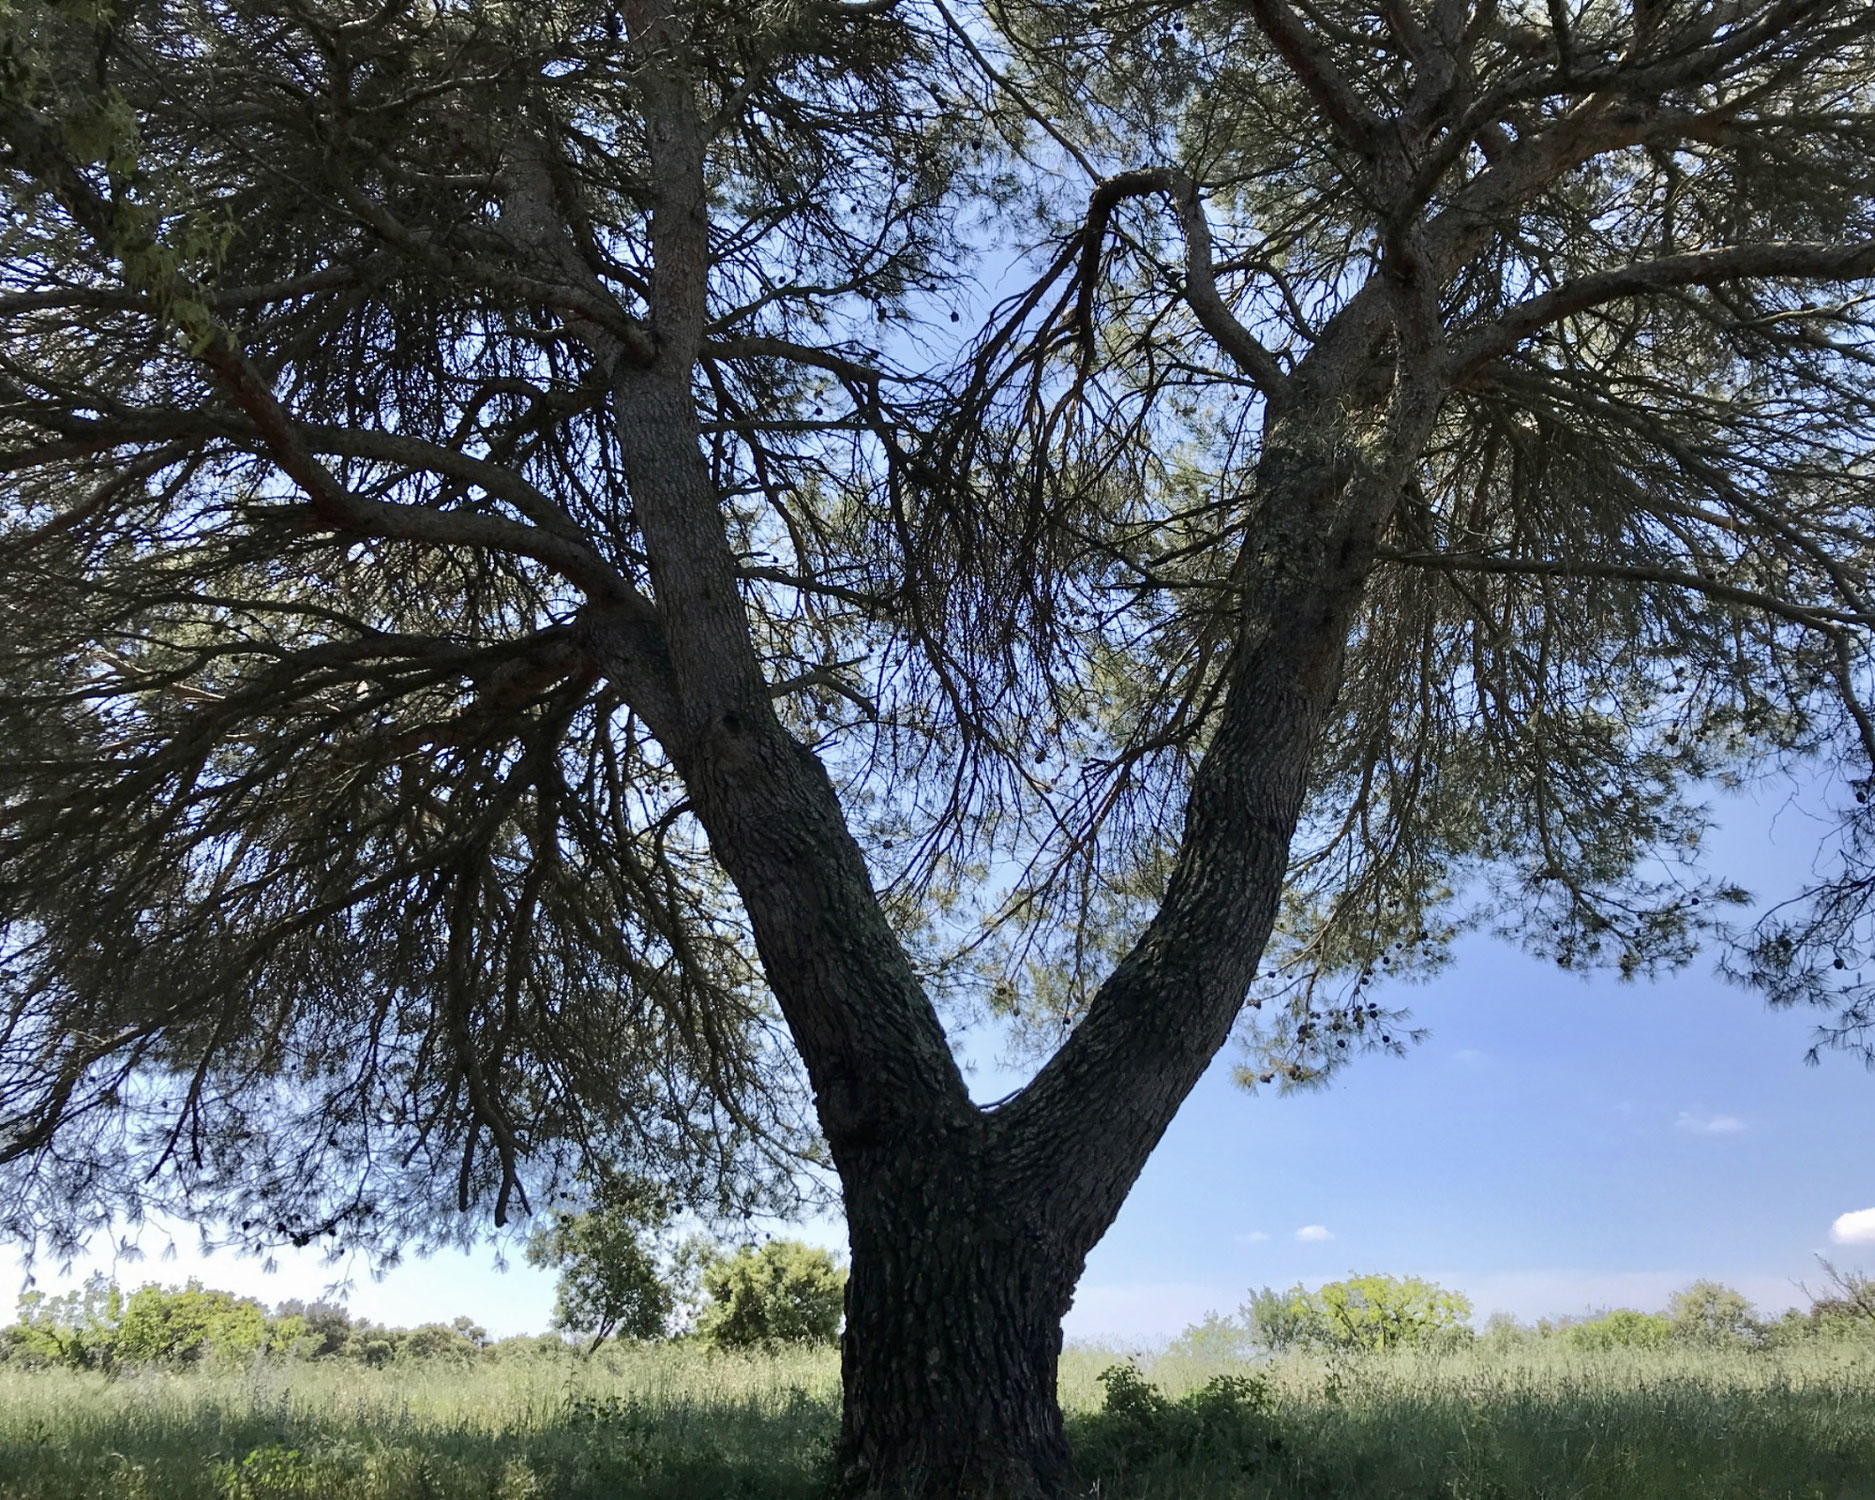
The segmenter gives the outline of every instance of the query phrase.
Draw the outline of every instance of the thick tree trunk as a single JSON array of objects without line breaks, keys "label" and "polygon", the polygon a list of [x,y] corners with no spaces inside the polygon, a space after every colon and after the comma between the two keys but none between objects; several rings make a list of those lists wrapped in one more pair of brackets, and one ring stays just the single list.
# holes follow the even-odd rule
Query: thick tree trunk
[{"label": "thick tree trunk", "polygon": [[846,1202],[852,1252],[843,1353],[844,1407],[840,1462],[843,1494],[899,1500],[1044,1500],[1070,1492],[1073,1478],[1055,1389],[1062,1323],[1084,1255],[1043,1235],[1026,1203],[1004,1200],[972,1150],[936,1146],[894,1169],[849,1173]]}]

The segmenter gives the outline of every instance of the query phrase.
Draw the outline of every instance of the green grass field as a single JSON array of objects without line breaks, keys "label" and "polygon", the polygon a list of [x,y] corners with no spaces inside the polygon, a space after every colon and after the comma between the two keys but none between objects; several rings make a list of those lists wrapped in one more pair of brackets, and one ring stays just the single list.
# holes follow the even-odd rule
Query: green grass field
[{"label": "green grass field", "polygon": [[[789,1500],[822,1490],[837,1419],[837,1367],[831,1353],[765,1358],[722,1357],[672,1347],[607,1350],[592,1361],[525,1359],[453,1368],[439,1364],[372,1370],[349,1364],[265,1364],[237,1373],[138,1374],[114,1379],[65,1371],[0,1371],[0,1500],[193,1500],[416,1500],[420,1497],[564,1500]],[[1266,1367],[1269,1408],[1234,1435],[1188,1424],[1174,1443],[1149,1424],[1120,1432],[1102,1408],[1101,1372],[1123,1357],[1112,1350],[1072,1349],[1062,1363],[1061,1393],[1098,1497],[1332,1497],[1347,1500],[1875,1500],[1875,1350],[1864,1342],[1763,1353],[1674,1350],[1581,1355],[1547,1344],[1448,1355],[1286,1360]],[[1161,1358],[1140,1367],[1171,1398],[1247,1368]]]}]

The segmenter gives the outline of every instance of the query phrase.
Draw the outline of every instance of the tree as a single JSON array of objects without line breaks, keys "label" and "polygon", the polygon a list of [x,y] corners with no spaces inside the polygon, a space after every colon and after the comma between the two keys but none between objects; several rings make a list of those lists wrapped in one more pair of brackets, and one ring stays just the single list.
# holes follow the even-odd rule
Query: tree
[{"label": "tree", "polygon": [[1299,1284],[1282,1293],[1268,1286],[1251,1293],[1241,1310],[1242,1321],[1255,1345],[1275,1354],[1304,1346],[1312,1341],[1316,1324],[1314,1307],[1304,1288]]},{"label": "tree", "polygon": [[351,1341],[353,1321],[343,1304],[321,1301],[309,1303],[297,1298],[280,1302],[276,1309],[277,1324],[291,1326],[292,1335],[280,1337],[279,1342],[309,1358],[328,1358],[345,1353]]},{"label": "tree", "polygon": [[698,1320],[696,1332],[706,1344],[722,1349],[772,1349],[788,1345],[835,1343],[839,1336],[846,1276],[832,1255],[824,1249],[785,1239],[745,1246],[732,1254],[714,1256],[702,1266],[701,1285],[709,1300]]},{"label": "tree", "polygon": [[1325,1283],[1314,1296],[1327,1340],[1335,1346],[1377,1352],[1399,1347],[1432,1345],[1457,1337],[1469,1337],[1470,1301],[1463,1295],[1419,1278],[1374,1274]]},{"label": "tree", "polygon": [[[1062,1318],[1083,1265],[1176,1109],[1235,1029],[1253,1082],[1307,1083],[1411,1035],[1373,987],[1433,968],[1464,925],[1494,925],[1565,964],[1639,974],[1687,961],[1738,892],[1701,872],[1699,787],[1814,757],[1844,809],[1829,874],[1728,951],[1731,972],[1825,1015],[1821,1040],[1868,1052],[1874,1039],[1870,635],[1871,33],[1864,0],[1252,0],[1172,6],[1123,0],[851,0],[342,5],[18,0],[0,15],[0,135],[6,191],[0,437],[8,477],[0,550],[0,1145],[9,1231],[58,1243],[122,1210],[165,1205],[246,1241],[393,1247],[550,1202],[593,1161],[659,1180],[712,1213],[783,1203],[804,1159],[837,1172],[850,1235],[842,1460],[850,1486],[877,1494],[1056,1495],[1071,1481],[1053,1380]],[[1037,283],[990,318],[956,371],[901,368],[968,285],[961,241],[988,206],[1041,248]],[[1014,1016],[1048,1057],[1014,1098],[978,1106],[946,1040],[951,996]]]},{"label": "tree", "polygon": [[1853,1270],[1844,1271],[1826,1259],[1818,1258],[1826,1280],[1826,1292],[1811,1295],[1811,1305],[1807,1317],[1812,1328],[1833,1324],[1840,1328],[1875,1325],[1875,1278]]},{"label": "tree", "polygon": [[214,1357],[226,1361],[243,1359],[261,1351],[269,1340],[266,1314],[260,1303],[225,1291],[206,1289],[193,1278],[182,1288],[147,1284],[128,1297],[117,1332],[116,1357],[121,1364],[197,1363]]},{"label": "tree", "polygon": [[1669,1302],[1667,1319],[1674,1337],[1697,1343],[1721,1345],[1757,1344],[1763,1341],[1763,1331],[1751,1302],[1735,1289],[1710,1280],[1699,1280],[1674,1293]]},{"label": "tree", "polygon": [[79,1369],[108,1369],[117,1357],[118,1331],[125,1313],[120,1289],[100,1272],[94,1272],[83,1285],[57,1297],[35,1290],[22,1293],[18,1303],[19,1323],[10,1331],[12,1348],[29,1356]]},{"label": "tree", "polygon": [[544,1221],[532,1234],[526,1251],[528,1262],[560,1271],[551,1323],[556,1330],[591,1338],[589,1353],[611,1335],[634,1339],[655,1339],[664,1336],[673,1310],[673,1294],[660,1271],[654,1238],[655,1209],[645,1202],[613,1198],[582,1212],[559,1212]]},{"label": "tree", "polygon": [[1273,1348],[1259,1334],[1258,1326],[1248,1318],[1236,1319],[1208,1311],[1200,1323],[1188,1325],[1168,1346],[1166,1352],[1170,1356],[1208,1362],[1242,1361],[1249,1358],[1259,1342]]},{"label": "tree", "polygon": [[1465,1296],[1419,1278],[1372,1274],[1324,1283],[1315,1293],[1299,1285],[1280,1293],[1267,1287],[1252,1295],[1244,1308],[1244,1322],[1255,1342],[1275,1352],[1298,1346],[1374,1353],[1407,1346],[1432,1346],[1472,1336],[1468,1325],[1473,1306]]}]

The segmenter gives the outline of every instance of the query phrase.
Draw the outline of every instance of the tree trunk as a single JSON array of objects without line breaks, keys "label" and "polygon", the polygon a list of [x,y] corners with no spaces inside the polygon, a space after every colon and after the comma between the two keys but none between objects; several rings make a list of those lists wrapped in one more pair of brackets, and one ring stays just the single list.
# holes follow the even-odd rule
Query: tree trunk
[{"label": "tree trunk", "polygon": [[[1335,697],[1345,645],[1378,531],[1430,426],[1432,404],[1394,401],[1382,454],[1346,420],[1343,378],[1327,381],[1302,413],[1270,418],[1244,548],[1223,707],[1192,783],[1180,845],[1159,911],[1104,983],[1065,1045],[1019,1096],[993,1112],[973,1105],[930,1000],[887,918],[828,771],[782,724],[753,637],[691,390],[708,314],[707,134],[690,84],[654,70],[640,80],[652,184],[652,362],[615,359],[615,428],[649,563],[657,618],[610,632],[608,676],[654,685],[633,700],[681,772],[713,851],[740,893],[765,973],[802,1057],[843,1192],[851,1242],[841,1466],[847,1493],[889,1500],[1054,1500],[1074,1481],[1055,1391],[1061,1322],[1083,1266],[1178,1107],[1229,1035],[1272,927],[1315,747]],[[1382,328],[1370,317],[1334,342],[1341,367],[1366,371]]]},{"label": "tree trunk", "polygon": [[1037,1225],[1033,1202],[1013,1201],[992,1186],[1002,1174],[984,1170],[979,1151],[938,1146],[902,1163],[848,1173],[846,1201],[852,1256],[843,1347],[844,1414],[840,1454],[842,1494],[903,1500],[1044,1500],[1069,1493],[1073,1478],[1055,1386],[1062,1324],[1085,1253],[1049,1240]]}]

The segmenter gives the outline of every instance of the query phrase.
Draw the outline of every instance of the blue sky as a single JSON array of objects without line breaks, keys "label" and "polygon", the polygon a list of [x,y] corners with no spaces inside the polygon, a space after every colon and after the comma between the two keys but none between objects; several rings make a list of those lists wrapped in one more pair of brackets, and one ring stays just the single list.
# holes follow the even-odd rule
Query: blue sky
[{"label": "blue sky", "polygon": [[[1499,1308],[1528,1319],[1614,1305],[1660,1307],[1671,1290],[1701,1275],[1729,1281],[1771,1312],[1804,1300],[1797,1283],[1818,1284],[1817,1254],[1875,1271],[1875,1244],[1833,1244],[1830,1229],[1840,1215],[1875,1208],[1875,1077],[1844,1056],[1805,1066],[1809,1016],[1769,1012],[1755,996],[1711,978],[1708,963],[1656,984],[1574,977],[1482,936],[1466,941],[1456,965],[1410,998],[1432,1038],[1405,1060],[1368,1059],[1323,1093],[1250,1097],[1230,1084],[1228,1051],[1189,1101],[1087,1269],[1068,1323],[1070,1336],[1149,1344],[1211,1311],[1235,1309],[1249,1289],[1372,1271],[1427,1275],[1471,1295],[1480,1318]],[[468,1313],[498,1334],[543,1330],[552,1300],[552,1277],[518,1263],[501,1273],[488,1252],[412,1261],[374,1282],[363,1264],[352,1266],[351,1308],[384,1322],[412,1323]],[[1768,897],[1793,888],[1810,865],[1818,828],[1779,793],[1726,800],[1715,862]],[[157,1226],[143,1233],[144,1260],[114,1263],[108,1252],[72,1269],[75,1277],[98,1265],[129,1285],[192,1276],[272,1301],[317,1295],[338,1275],[311,1255],[284,1254],[275,1273],[223,1252],[203,1261],[182,1229],[173,1260],[161,1258],[167,1235]],[[819,1222],[805,1236],[838,1247],[840,1225]],[[1001,1092],[1005,1080],[986,1073],[975,1080],[979,1093]],[[41,1284],[58,1288],[71,1279],[42,1266]]]}]

